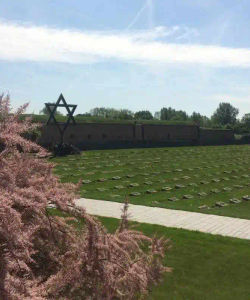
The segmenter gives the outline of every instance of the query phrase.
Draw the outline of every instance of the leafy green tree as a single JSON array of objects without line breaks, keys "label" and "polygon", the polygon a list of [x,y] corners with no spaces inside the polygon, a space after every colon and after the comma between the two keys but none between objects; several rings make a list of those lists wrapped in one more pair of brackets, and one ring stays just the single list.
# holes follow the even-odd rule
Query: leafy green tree
[{"label": "leafy green tree", "polygon": [[137,120],[152,120],[153,118],[153,116],[151,112],[147,110],[142,110],[144,111],[139,111],[134,114],[134,118]]},{"label": "leafy green tree", "polygon": [[181,111],[181,110],[179,111],[175,111],[175,113],[171,120],[182,121],[186,121],[188,120],[188,116],[186,112],[185,111]]},{"label": "leafy green tree", "polygon": [[161,112],[159,111],[157,112],[155,112],[154,115],[154,119],[160,120],[161,118]]},{"label": "leafy green tree", "polygon": [[97,117],[103,117],[105,118],[107,113],[105,108],[104,107],[100,107],[100,108],[97,107],[92,109],[91,108],[90,113],[91,115]]},{"label": "leafy green tree", "polygon": [[181,110],[178,111],[170,107],[168,108],[162,108],[160,112],[160,119],[163,120],[169,120],[184,121],[188,120],[188,116],[186,112]]},{"label": "leafy green tree", "polygon": [[171,120],[173,117],[175,113],[175,110],[170,107],[168,108],[163,107],[160,112],[160,119],[163,120]]},{"label": "leafy green tree", "polygon": [[132,111],[125,109],[121,109],[118,114],[118,118],[122,120],[132,120],[134,117],[134,115]]},{"label": "leafy green tree", "polygon": [[244,115],[241,120],[242,125],[248,130],[250,130],[250,113],[248,113]]},{"label": "leafy green tree", "polygon": [[211,119],[206,116],[203,116],[203,119],[201,124],[200,125],[200,126],[208,128],[211,128],[212,127],[212,123]]},{"label": "leafy green tree", "polygon": [[[42,110],[41,109],[39,113],[45,115],[49,115],[50,113],[45,105]],[[60,111],[56,110],[55,115],[63,115]],[[52,110],[53,108],[53,104],[54,104],[56,103],[51,103],[50,106]]]},{"label": "leafy green tree", "polygon": [[203,116],[199,113],[193,112],[191,116],[190,115],[191,122],[192,120],[195,124],[200,125],[203,123]]},{"label": "leafy green tree", "polygon": [[222,125],[233,124],[231,125],[235,124],[237,119],[236,118],[239,112],[240,111],[229,103],[220,103],[219,106],[214,113],[212,117],[212,121],[216,124]]},{"label": "leafy green tree", "polygon": [[96,107],[96,108],[90,110],[90,112],[91,116],[100,117],[110,119],[115,119],[128,120],[132,120],[133,118],[133,112],[129,110],[125,109],[118,110],[113,108],[109,108],[101,107],[100,108]]},{"label": "leafy green tree", "polygon": [[190,120],[199,126],[204,127],[211,127],[211,121],[208,117],[204,116],[199,113],[193,112],[191,116],[190,115]]}]

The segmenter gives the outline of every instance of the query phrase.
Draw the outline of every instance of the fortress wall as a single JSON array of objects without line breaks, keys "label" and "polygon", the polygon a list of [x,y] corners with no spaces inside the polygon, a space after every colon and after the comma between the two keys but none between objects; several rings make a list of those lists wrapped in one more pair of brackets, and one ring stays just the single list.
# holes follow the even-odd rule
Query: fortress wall
[{"label": "fortress wall", "polygon": [[[85,145],[104,144],[115,142],[129,142],[135,140],[135,132],[133,124],[118,124],[88,123],[83,124],[79,124],[73,125],[71,123],[65,132],[64,139],[64,143],[69,143],[81,147]],[[57,127],[54,125],[49,125],[44,127],[43,126],[41,138],[40,137],[39,143],[45,145],[49,145],[57,143],[60,141],[60,136]]]},{"label": "fortress wall", "polygon": [[47,126],[43,126],[41,129],[41,136],[39,139],[38,143],[44,146],[47,146],[51,144],[55,144],[59,142],[60,142],[60,135],[58,131],[58,128],[54,125],[49,125]]},{"label": "fortress wall", "polygon": [[71,125],[65,134],[65,141],[78,144],[82,142],[95,143],[104,143],[116,141],[131,141],[134,139],[133,124],[113,124],[91,123],[83,124]]},{"label": "fortress wall", "polygon": [[158,141],[165,142],[191,141],[190,142],[198,141],[198,137],[199,133],[198,131],[198,127],[194,125],[143,125],[144,129],[144,140],[150,142]]},{"label": "fortress wall", "polygon": [[136,141],[142,142],[143,140],[143,126],[145,126],[141,124],[137,124],[134,126],[135,130],[135,137]]},{"label": "fortress wall", "polygon": [[200,128],[200,144],[204,145],[215,144],[229,144],[234,142],[234,135],[232,130],[228,130],[212,129],[208,129]]},{"label": "fortress wall", "polygon": [[[193,125],[178,125],[144,124],[99,123],[84,123],[74,125],[70,124],[65,133],[63,142],[72,144],[80,148],[94,148],[100,146],[115,147],[119,147],[146,145],[178,145],[207,144],[221,144],[232,143],[234,140],[233,132],[230,130],[223,130],[203,129]],[[43,126],[39,143],[47,147],[52,146],[60,142],[60,136],[58,128],[54,125]]]}]

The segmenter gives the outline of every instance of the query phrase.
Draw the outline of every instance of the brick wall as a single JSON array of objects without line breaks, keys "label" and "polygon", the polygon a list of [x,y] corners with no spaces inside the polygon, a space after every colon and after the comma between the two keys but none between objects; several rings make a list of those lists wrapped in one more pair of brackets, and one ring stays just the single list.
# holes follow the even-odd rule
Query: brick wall
[{"label": "brick wall", "polygon": [[208,129],[200,128],[200,144],[204,145],[215,144],[219,144],[217,145],[224,144],[229,144],[234,142],[234,135],[232,130],[226,130],[212,129]]},{"label": "brick wall", "polygon": [[[93,148],[96,146],[116,146],[137,145],[155,145],[159,144],[174,145],[178,145],[205,144],[222,144],[230,142],[233,140],[233,133],[229,130],[215,130],[199,129],[199,127],[194,125],[168,125],[146,124],[128,124],[106,123],[85,123],[83,124],[69,125],[69,126],[65,133],[64,142],[72,144],[82,148]],[[42,128],[42,134],[39,143],[45,146],[53,145],[60,142],[60,136],[57,127],[54,125],[49,125]]]},{"label": "brick wall", "polygon": [[188,141],[193,142],[198,140],[198,128],[197,126],[189,125],[143,125],[144,131],[144,140],[150,142],[160,141],[163,142],[175,142],[182,141],[186,142]]}]

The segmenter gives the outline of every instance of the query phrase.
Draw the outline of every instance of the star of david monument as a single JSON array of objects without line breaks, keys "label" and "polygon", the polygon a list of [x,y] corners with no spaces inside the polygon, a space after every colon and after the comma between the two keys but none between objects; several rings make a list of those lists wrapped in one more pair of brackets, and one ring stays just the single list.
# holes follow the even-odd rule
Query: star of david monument
[{"label": "star of david monument", "polygon": [[[59,143],[55,154],[59,156],[64,144],[64,136],[65,132],[70,124],[76,124],[75,120],[73,115],[76,109],[77,105],[71,104],[67,104],[67,103],[64,97],[61,93],[56,103],[45,103],[46,108],[49,113],[49,117],[47,121],[46,125],[53,124],[56,126],[60,135],[60,141]],[[67,121],[65,122],[58,122],[55,114],[58,107],[63,107],[66,109],[67,113]]]}]

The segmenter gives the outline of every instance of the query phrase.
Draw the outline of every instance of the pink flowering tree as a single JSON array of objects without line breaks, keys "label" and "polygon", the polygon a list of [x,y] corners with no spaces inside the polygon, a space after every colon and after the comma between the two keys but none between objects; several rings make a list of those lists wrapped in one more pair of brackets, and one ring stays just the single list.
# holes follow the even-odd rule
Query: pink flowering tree
[{"label": "pink flowering tree", "polygon": [[[108,233],[99,221],[86,213],[84,209],[77,208],[73,201],[77,196],[78,186],[70,184],[61,184],[57,177],[52,173],[53,165],[43,158],[47,153],[42,147],[22,137],[24,133],[38,127],[29,120],[20,121],[20,116],[28,105],[22,106],[16,113],[11,113],[9,97],[1,95],[0,100],[0,300],[41,299],[134,299],[139,295],[147,294],[149,287],[160,280],[162,273],[171,270],[161,264],[165,253],[167,241],[162,239],[150,238],[140,232],[129,229],[127,219],[127,204],[125,205],[120,226],[113,235]],[[52,203],[65,217],[53,216],[48,207]]]}]

